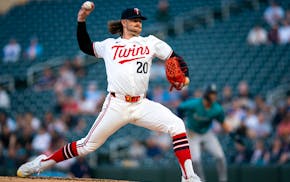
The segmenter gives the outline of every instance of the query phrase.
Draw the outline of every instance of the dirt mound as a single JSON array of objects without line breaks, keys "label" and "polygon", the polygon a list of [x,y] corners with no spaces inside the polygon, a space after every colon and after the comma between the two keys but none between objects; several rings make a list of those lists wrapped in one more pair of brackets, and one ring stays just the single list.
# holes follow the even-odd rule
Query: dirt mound
[{"label": "dirt mound", "polygon": [[4,176],[0,177],[0,182],[35,182],[70,182],[128,182],[126,181],[115,180],[105,179],[101,179],[83,178],[56,178],[38,177],[21,178],[17,177],[9,177]]}]

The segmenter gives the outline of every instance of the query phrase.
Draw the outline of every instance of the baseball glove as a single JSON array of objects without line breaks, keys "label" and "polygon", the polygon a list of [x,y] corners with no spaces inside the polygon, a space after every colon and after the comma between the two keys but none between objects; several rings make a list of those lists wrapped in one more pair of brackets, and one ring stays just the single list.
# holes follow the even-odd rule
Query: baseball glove
[{"label": "baseball glove", "polygon": [[179,58],[177,57],[172,57],[168,59],[167,59],[165,63],[166,75],[167,79],[170,83],[171,85],[170,90],[171,92],[174,87],[177,90],[181,90],[185,84],[186,80],[185,72],[187,71],[187,66],[181,67]]}]

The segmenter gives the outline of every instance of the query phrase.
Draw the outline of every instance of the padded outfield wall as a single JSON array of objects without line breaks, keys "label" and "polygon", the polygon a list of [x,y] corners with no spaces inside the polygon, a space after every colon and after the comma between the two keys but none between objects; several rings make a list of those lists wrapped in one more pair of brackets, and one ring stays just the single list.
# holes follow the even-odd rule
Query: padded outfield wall
[{"label": "padded outfield wall", "polygon": [[[180,181],[180,172],[178,168],[164,169],[156,168],[158,167],[152,168],[139,168],[129,169],[123,168],[101,167],[95,170],[95,178],[102,178],[119,179],[137,181],[167,182],[176,182]],[[259,167],[245,166],[241,167],[237,166],[230,166],[228,172],[229,178],[229,182],[290,182],[290,166],[275,166]],[[207,177],[207,182],[217,182],[217,174],[215,169],[213,165],[213,167],[205,169],[205,173]]]}]

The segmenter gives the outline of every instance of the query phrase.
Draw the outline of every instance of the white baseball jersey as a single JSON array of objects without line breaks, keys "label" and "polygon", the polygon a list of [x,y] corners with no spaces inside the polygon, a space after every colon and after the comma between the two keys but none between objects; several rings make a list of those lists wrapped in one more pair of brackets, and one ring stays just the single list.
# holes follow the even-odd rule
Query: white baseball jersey
[{"label": "white baseball jersey", "polygon": [[108,84],[107,92],[113,92],[125,95],[137,96],[138,95],[145,94],[148,88],[148,85],[150,73],[150,69],[153,57],[158,57],[159,59],[164,60],[168,58],[172,54],[172,50],[170,46],[163,41],[151,35],[147,37],[137,36],[139,37],[133,37],[130,39],[123,39],[120,37],[116,39],[110,38],[100,42],[94,42],[93,44],[94,52],[96,57],[104,59],[106,68]]}]

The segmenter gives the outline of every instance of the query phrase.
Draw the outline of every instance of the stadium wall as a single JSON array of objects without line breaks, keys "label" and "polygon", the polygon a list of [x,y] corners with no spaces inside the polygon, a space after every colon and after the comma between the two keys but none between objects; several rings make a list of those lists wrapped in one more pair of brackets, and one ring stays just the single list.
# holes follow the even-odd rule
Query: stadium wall
[{"label": "stadium wall", "polygon": [[[101,167],[96,169],[94,174],[96,178],[102,178],[119,179],[137,181],[163,182],[175,182],[180,181],[180,170],[177,168],[166,168],[168,169],[160,168],[136,168],[132,169],[124,168]],[[242,166],[230,166],[228,171],[229,177],[229,182],[290,182],[290,166],[270,166],[264,167]],[[207,178],[207,182],[217,182],[217,175],[216,171],[215,166],[213,166],[204,170]]]}]

